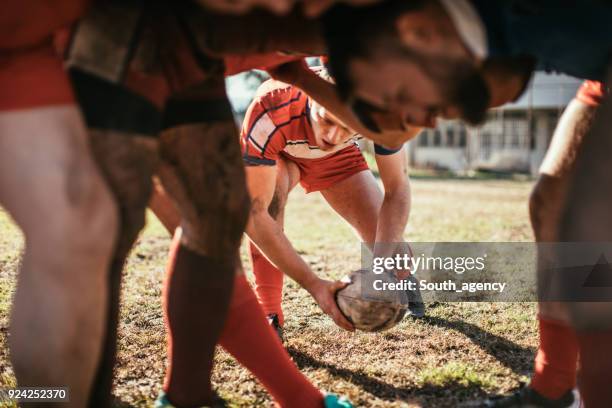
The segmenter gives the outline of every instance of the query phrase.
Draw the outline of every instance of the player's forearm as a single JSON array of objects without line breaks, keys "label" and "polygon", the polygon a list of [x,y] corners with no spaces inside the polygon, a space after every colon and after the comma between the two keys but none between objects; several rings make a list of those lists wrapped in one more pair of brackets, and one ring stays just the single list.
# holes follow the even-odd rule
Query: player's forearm
[{"label": "player's forearm", "polygon": [[[410,202],[409,190],[386,194],[379,213],[376,238],[373,250],[374,257],[391,257],[405,252],[407,247],[403,243],[403,235],[408,221],[410,209]],[[397,277],[406,278],[406,273],[400,271]]]},{"label": "player's forearm", "polygon": [[320,55],[326,52],[325,44],[318,20],[305,18],[298,10],[282,17],[263,10],[255,10],[245,15],[236,16],[206,12],[202,12],[191,17],[194,23],[198,26],[200,35],[198,39],[208,53],[218,57],[230,54],[253,54],[283,51],[308,55]]},{"label": "player's forearm", "polygon": [[410,209],[410,199],[408,191],[404,190],[405,191],[395,192],[391,194],[386,194],[381,207],[379,215],[379,219],[377,227],[376,242],[399,242],[403,240],[403,235],[408,221]]},{"label": "player's forearm", "polygon": [[371,136],[371,132],[366,129],[346,104],[342,102],[338,96],[334,85],[321,78],[311,70],[307,70],[300,77],[296,78],[296,82],[294,85],[300,88],[318,103],[334,114],[337,117],[348,127],[361,134],[365,137]]},{"label": "player's forearm", "polygon": [[266,212],[260,211],[252,213],[247,227],[246,232],[249,237],[255,244],[276,267],[303,287],[308,290],[314,282],[319,279],[292,246],[289,240],[278,223]]}]

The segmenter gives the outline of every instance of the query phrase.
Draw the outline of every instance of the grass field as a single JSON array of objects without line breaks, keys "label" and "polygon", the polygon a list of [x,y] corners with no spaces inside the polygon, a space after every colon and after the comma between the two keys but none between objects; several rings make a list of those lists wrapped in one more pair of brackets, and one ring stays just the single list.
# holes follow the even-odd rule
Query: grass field
[{"label": "grass field", "polygon": [[[421,406],[430,407],[453,407],[490,394],[506,392],[528,378],[537,341],[535,306],[530,303],[459,303],[430,305],[427,318],[419,321],[406,320],[395,328],[382,334],[348,333],[336,328],[330,319],[322,315],[312,300],[294,282],[287,282],[284,291],[286,347],[298,366],[318,387],[348,396],[357,406],[376,407]],[[406,239],[413,241],[532,241],[527,212],[527,198],[532,183],[519,181],[415,180],[413,184],[413,208]],[[115,393],[122,406],[149,406],[160,389],[165,363],[165,340],[160,298],[162,278],[169,238],[157,221],[149,216],[149,224],[130,257],[125,279],[120,332],[120,348]],[[288,234],[300,252],[316,272],[325,277],[338,278],[359,266],[360,245],[352,232],[326,205],[319,195],[296,191],[291,195],[286,224]],[[5,214],[0,211],[0,366],[0,386],[14,383],[6,346],[9,309],[22,242],[21,236]],[[219,351],[214,379],[218,392],[234,406],[270,406],[270,399],[253,377],[224,352]],[[250,266],[243,252],[246,269],[250,272]]]}]

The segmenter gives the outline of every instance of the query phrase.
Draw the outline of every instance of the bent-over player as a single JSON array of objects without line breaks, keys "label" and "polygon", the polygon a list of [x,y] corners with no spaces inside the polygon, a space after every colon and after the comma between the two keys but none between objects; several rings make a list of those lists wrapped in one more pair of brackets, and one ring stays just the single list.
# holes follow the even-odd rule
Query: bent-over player
[{"label": "bent-over player", "polygon": [[[334,305],[325,304],[330,299],[324,292],[340,288],[324,285],[293,247],[283,230],[285,207],[289,193],[299,182],[308,193],[319,191],[334,210],[354,228],[362,240],[372,247],[374,243],[389,243],[402,241],[410,210],[410,191],[405,159],[401,149],[391,151],[376,145],[376,159],[384,189],[384,193],[379,187],[356,143],[358,135],[298,88],[272,79],[262,85],[247,112],[241,133],[241,141],[252,205],[247,234],[251,240],[250,246],[258,298],[270,320],[280,334],[284,320],[281,304],[282,285],[284,273],[293,278],[314,297],[322,308],[343,328],[352,329],[351,325]],[[415,302],[410,305],[414,316],[424,315],[423,303]]]}]

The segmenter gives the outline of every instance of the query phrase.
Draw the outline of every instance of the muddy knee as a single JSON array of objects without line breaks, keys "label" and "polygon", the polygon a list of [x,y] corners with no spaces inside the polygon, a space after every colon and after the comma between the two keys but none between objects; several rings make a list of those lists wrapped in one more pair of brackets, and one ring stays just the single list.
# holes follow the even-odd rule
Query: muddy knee
[{"label": "muddy knee", "polygon": [[238,249],[241,237],[247,222],[249,210],[249,200],[236,129],[233,122],[216,122],[208,124],[197,124],[178,127],[164,133],[162,137],[161,152],[162,161],[158,173],[164,187],[175,203],[181,214],[183,233],[183,242],[194,250],[212,257],[225,258],[233,256]]},{"label": "muddy knee", "polygon": [[103,131],[91,130],[94,155],[100,166],[118,205],[120,220],[120,232],[117,250],[121,252],[128,252],[140,230],[144,227],[145,219],[145,213],[152,190],[152,176],[158,162],[157,147],[157,141],[153,138],[115,131]]}]

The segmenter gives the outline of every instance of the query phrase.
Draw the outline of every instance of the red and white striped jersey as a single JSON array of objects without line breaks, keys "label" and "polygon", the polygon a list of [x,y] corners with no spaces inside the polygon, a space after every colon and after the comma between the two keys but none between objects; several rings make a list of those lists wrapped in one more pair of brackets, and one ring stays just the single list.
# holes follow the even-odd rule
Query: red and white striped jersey
[{"label": "red and white striped jersey", "polygon": [[253,101],[247,110],[241,132],[241,142],[244,160],[247,165],[274,165],[279,155],[286,155],[298,159],[319,159],[333,154],[349,146],[356,144],[357,136],[329,150],[322,150],[316,145],[312,126],[310,122],[310,99],[303,91],[298,88],[279,81],[269,80],[260,86]]}]

